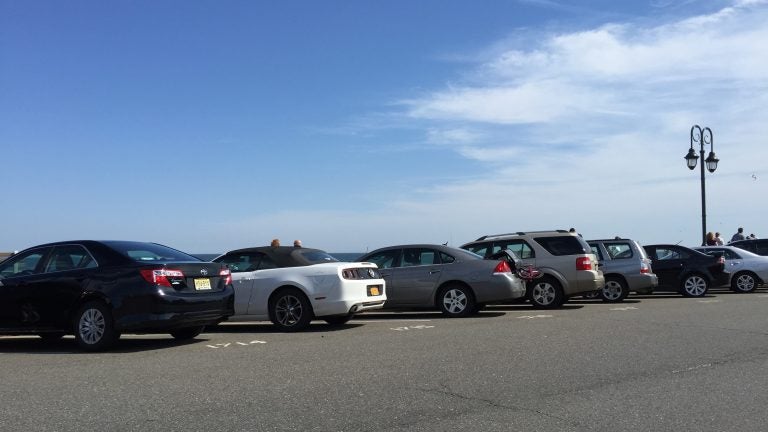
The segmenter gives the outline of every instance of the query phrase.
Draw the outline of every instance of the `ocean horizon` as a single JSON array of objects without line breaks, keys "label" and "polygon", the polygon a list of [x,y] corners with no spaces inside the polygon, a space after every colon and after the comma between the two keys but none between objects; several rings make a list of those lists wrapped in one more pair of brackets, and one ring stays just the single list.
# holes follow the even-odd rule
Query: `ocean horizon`
[{"label": "ocean horizon", "polygon": [[[364,252],[356,253],[336,253],[330,252],[328,253],[341,262],[353,262],[365,254]],[[208,253],[202,253],[198,254],[190,254],[204,261],[209,261],[223,254],[221,253],[212,254]]]}]

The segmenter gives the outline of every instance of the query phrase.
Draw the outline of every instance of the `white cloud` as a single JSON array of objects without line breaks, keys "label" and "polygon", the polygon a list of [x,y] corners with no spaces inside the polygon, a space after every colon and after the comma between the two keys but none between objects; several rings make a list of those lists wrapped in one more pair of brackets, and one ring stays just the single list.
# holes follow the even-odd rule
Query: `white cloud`
[{"label": "white cloud", "polygon": [[648,27],[633,23],[615,23],[572,33],[552,34],[523,49],[513,40],[509,47],[467,71],[465,81],[404,101],[404,116],[412,128],[422,127],[425,144],[434,146],[436,151],[451,151],[487,167],[484,175],[471,177],[461,172],[445,172],[453,180],[420,187],[407,197],[382,196],[379,208],[368,211],[267,214],[251,220],[230,222],[233,246],[237,234],[252,227],[269,226],[277,233],[302,238],[306,243],[331,246],[338,251],[355,251],[398,243],[450,241],[454,246],[491,232],[575,227],[587,237],[630,236],[645,243],[662,242],[696,243],[700,230],[700,183],[698,171],[688,171],[683,159],[689,145],[689,129],[695,123],[713,128],[720,168],[707,176],[708,227],[729,236],[738,225],[759,235],[768,233],[763,214],[768,213],[768,173],[762,161],[768,159],[765,126],[768,122],[768,13],[765,1],[741,1],[714,13]]}]

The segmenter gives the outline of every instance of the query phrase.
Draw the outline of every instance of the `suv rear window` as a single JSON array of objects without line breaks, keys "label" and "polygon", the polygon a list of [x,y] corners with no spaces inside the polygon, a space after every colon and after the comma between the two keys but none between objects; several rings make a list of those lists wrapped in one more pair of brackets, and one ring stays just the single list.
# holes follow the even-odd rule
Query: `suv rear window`
[{"label": "suv rear window", "polygon": [[533,239],[551,254],[556,256],[575,255],[586,254],[591,253],[591,250],[580,242],[575,236],[557,236],[555,237],[540,237]]}]

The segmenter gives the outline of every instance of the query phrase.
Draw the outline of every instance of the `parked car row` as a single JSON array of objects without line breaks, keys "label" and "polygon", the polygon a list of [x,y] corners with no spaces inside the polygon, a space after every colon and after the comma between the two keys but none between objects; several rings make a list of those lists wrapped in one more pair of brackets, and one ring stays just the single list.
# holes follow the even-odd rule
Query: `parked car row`
[{"label": "parked car row", "polygon": [[[369,252],[354,262],[341,262],[323,250],[297,247],[257,247],[233,250],[207,262],[167,246],[144,242],[87,240],[52,243],[31,247],[0,262],[0,335],[38,335],[45,339],[57,339],[72,333],[81,348],[92,351],[107,349],[124,333],[169,333],[177,339],[192,339],[201,333],[205,326],[230,321],[271,321],[280,331],[304,330],[314,318],[336,325],[347,323],[356,313],[380,309],[438,309],[447,317],[468,317],[490,304],[526,300],[538,308],[557,308],[573,297],[598,297],[607,302],[622,302],[630,292],[649,294],[656,291],[673,291],[689,297],[703,297],[712,286],[729,286],[736,292],[749,293],[768,280],[768,258],[733,246],[691,247],[663,244],[642,246],[634,240],[618,238],[586,241],[574,232],[554,230],[485,235],[456,249],[445,245],[421,244],[389,246]],[[748,241],[759,252],[755,241]]]}]

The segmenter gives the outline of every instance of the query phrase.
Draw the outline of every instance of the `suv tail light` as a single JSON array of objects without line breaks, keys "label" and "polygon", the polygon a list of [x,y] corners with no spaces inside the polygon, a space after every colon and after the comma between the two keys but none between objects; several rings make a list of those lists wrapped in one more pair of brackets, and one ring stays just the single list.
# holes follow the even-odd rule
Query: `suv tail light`
[{"label": "suv tail light", "polygon": [[642,274],[646,274],[650,273],[650,267],[647,263],[643,262],[641,264],[640,273]]},{"label": "suv tail light", "polygon": [[162,269],[142,269],[140,272],[142,276],[147,282],[161,286],[168,287],[172,287],[172,284],[178,284],[178,281],[173,281],[170,279],[183,279],[184,275],[182,271],[178,270]]},{"label": "suv tail light", "polygon": [[576,259],[576,270],[593,270],[593,268],[592,261],[590,257],[580,257]]},{"label": "suv tail light", "polygon": [[502,260],[498,263],[494,269],[494,273],[511,273],[511,269],[508,263],[507,262]]},{"label": "suv tail light", "polygon": [[228,285],[232,283],[232,279],[231,272],[228,268],[223,268],[222,270],[221,268],[219,275],[225,278],[225,285]]}]

